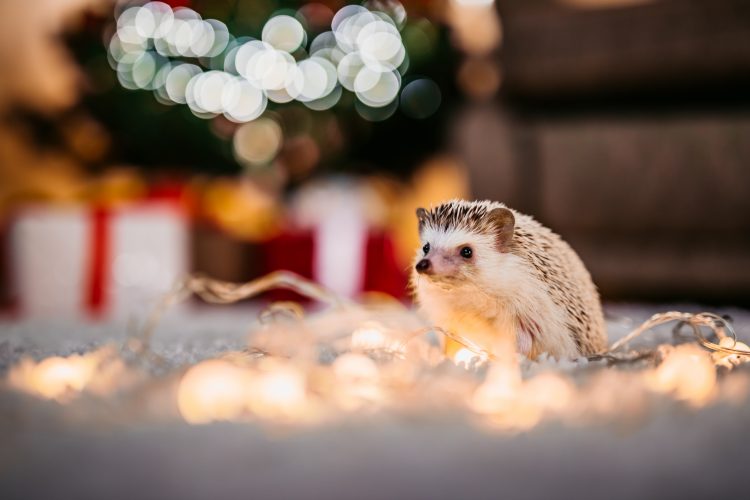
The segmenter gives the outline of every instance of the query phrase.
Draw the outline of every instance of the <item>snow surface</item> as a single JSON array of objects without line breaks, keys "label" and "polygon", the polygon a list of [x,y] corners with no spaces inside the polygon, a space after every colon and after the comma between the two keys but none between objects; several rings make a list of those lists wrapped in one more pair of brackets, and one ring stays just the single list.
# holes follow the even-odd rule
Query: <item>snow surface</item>
[{"label": "snow surface", "polygon": [[[197,498],[665,498],[745,497],[744,476],[750,462],[750,404],[719,404],[695,411],[668,405],[646,420],[622,427],[606,425],[572,427],[552,422],[517,435],[487,432],[454,413],[351,420],[328,426],[292,430],[270,429],[251,424],[216,424],[194,427],[175,420],[135,421],[129,425],[110,425],[110,421],[127,418],[101,408],[101,425],[81,425],[75,414],[60,411],[59,405],[3,389],[0,393],[0,498],[95,498],[100,499]],[[165,317],[155,336],[154,349],[176,367],[244,346],[255,310],[234,307],[176,312]],[[25,354],[37,358],[86,352],[109,341],[128,338],[128,323],[90,324],[36,321],[0,324],[0,373]],[[750,339],[750,312],[744,310],[705,308],[688,305],[614,305],[607,308],[611,342],[654,313],[669,310],[698,312],[706,309],[732,316],[739,338]],[[668,339],[669,328],[643,339],[645,343]]]}]

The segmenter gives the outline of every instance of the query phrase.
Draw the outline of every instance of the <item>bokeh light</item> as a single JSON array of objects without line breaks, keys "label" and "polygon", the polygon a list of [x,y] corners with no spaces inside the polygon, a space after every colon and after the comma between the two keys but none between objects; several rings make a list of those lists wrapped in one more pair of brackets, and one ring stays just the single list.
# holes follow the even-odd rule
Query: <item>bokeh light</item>
[{"label": "bokeh light", "polygon": [[128,374],[125,363],[116,357],[116,351],[110,346],[104,346],[96,350],[83,354],[74,354],[67,357],[53,356],[36,362],[30,358],[23,358],[8,371],[8,382],[11,387],[47,399],[53,399],[61,403],[68,403],[85,391],[94,394],[103,394],[124,386],[134,381],[132,374]]},{"label": "bokeh light", "polygon": [[304,105],[310,109],[317,111],[321,111],[329,109],[336,105],[339,101],[342,95],[342,87],[337,85],[332,92],[325,96],[321,98],[305,102],[304,101]]},{"label": "bokeh light", "polygon": [[392,20],[399,29],[403,28],[407,20],[407,12],[403,5],[399,2],[395,0],[366,0],[363,4],[368,10],[384,13]]},{"label": "bokeh light", "polygon": [[386,346],[388,342],[383,326],[375,322],[367,322],[353,332],[351,338],[351,349],[354,351],[366,351],[374,349],[380,349]]},{"label": "bokeh light", "polygon": [[188,84],[186,91],[186,98],[191,109],[199,113],[204,113],[221,114],[223,111],[223,98],[225,87],[231,78],[229,74],[219,71],[211,71],[195,75]]},{"label": "bokeh light", "polygon": [[306,34],[302,25],[298,20],[293,17],[286,15],[280,15],[270,19],[265,25],[262,32],[262,40],[278,50],[282,50],[291,53],[304,44],[306,38]]},{"label": "bokeh light", "polygon": [[502,37],[502,28],[497,14],[494,9],[492,0],[450,0],[449,4],[448,21],[452,27],[456,42],[466,53],[478,55],[485,55],[490,53],[500,45]]},{"label": "bokeh light", "polygon": [[490,60],[483,58],[468,58],[460,67],[457,78],[459,87],[468,95],[473,98],[480,100],[489,98],[496,94],[500,86],[501,80],[500,71],[496,64]]},{"label": "bokeh light", "polygon": [[334,15],[334,12],[327,6],[321,3],[311,2],[301,6],[298,12],[298,16],[301,16],[305,20],[307,25],[315,30],[324,29],[329,26]]},{"label": "bokeh light", "polygon": [[398,101],[395,100],[385,106],[379,107],[371,107],[358,100],[355,103],[355,111],[364,119],[371,122],[378,122],[383,121],[391,117],[395,113],[398,108]]},{"label": "bokeh light", "polygon": [[162,2],[151,2],[137,10],[134,20],[135,28],[139,35],[145,38],[162,38],[169,32],[174,22],[174,14],[170,6]]},{"label": "bokeh light", "polygon": [[333,90],[337,83],[337,73],[336,69],[330,61],[320,57],[313,57],[299,63],[299,77],[295,83],[297,87],[297,99],[304,102],[320,99],[330,94]]},{"label": "bokeh light", "polygon": [[360,101],[371,107],[382,107],[388,105],[396,99],[400,87],[401,79],[400,75],[397,71],[393,71],[385,73],[380,73],[369,68],[363,68],[358,74],[354,84],[356,94]]},{"label": "bokeh light", "polygon": [[177,393],[177,403],[181,414],[186,421],[192,424],[202,424],[218,421],[237,420],[246,410],[246,395],[248,385],[251,381],[247,372],[229,362],[221,360],[208,360],[191,367],[182,378]]},{"label": "bokeh light", "polygon": [[277,122],[270,118],[261,118],[245,124],[238,128],[234,136],[233,143],[235,155],[238,161],[243,164],[252,166],[265,164],[271,161],[277,154],[281,146],[283,136],[281,128]]},{"label": "bokeh light", "polygon": [[423,78],[412,81],[406,85],[402,91],[401,96],[401,109],[406,115],[416,119],[424,119],[434,114],[438,109],[441,103],[441,93],[439,88],[435,82],[429,79]]},{"label": "bokeh light", "polygon": [[258,117],[265,111],[267,104],[267,97],[261,90],[251,84],[246,80],[234,76],[225,87],[222,97],[222,103],[225,115],[229,120],[240,123],[252,121]]},{"label": "bokeh light", "polygon": [[197,66],[192,64],[184,63],[173,67],[169,72],[166,78],[165,86],[168,97],[177,103],[187,104],[186,95],[186,91],[189,81],[203,71]]},{"label": "bokeh light", "polygon": [[364,63],[357,52],[346,54],[340,61],[337,70],[339,80],[342,86],[348,90],[355,91],[354,82],[357,76],[364,66]]},{"label": "bokeh light", "polygon": [[712,397],[716,382],[716,373],[713,362],[709,354],[698,346],[691,344],[686,344],[675,347],[661,364],[646,375],[647,384],[654,391],[674,394],[677,398],[698,406],[705,404],[708,399]]},{"label": "bokeh light", "polygon": [[270,418],[300,418],[305,412],[307,401],[306,381],[304,373],[290,364],[273,362],[263,368],[267,368],[258,374],[253,387],[253,396],[249,403],[252,411],[261,417]]},{"label": "bokeh light", "polygon": [[[335,14],[323,4],[307,4],[294,15],[278,13],[263,25],[260,41],[249,37],[234,38],[222,21],[204,18],[188,7],[171,7],[163,1],[125,8],[117,16],[116,29],[108,43],[108,59],[123,87],[133,90],[151,90],[158,101],[167,104],[187,104],[194,115],[203,118],[212,118],[222,114],[230,120],[239,123],[255,120],[263,114],[269,101],[282,104],[297,100],[313,110],[328,110],[340,101],[343,88],[355,94],[357,112],[367,120],[379,121],[392,115],[401,85],[401,76],[409,66],[409,57],[400,32],[406,25],[406,10],[396,0],[378,0],[359,5],[346,5]],[[323,29],[329,22],[332,30],[321,33],[308,45],[307,23]],[[430,115],[418,105],[417,115]]]},{"label": "bokeh light", "polygon": [[468,369],[472,367],[480,358],[476,353],[466,348],[460,348],[453,356],[453,360],[456,365]]}]

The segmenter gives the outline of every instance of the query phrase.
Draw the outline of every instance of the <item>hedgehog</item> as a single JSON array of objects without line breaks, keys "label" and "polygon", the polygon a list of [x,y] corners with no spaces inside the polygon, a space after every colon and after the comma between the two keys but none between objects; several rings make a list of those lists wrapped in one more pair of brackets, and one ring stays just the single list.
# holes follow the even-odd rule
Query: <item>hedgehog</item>
[{"label": "hedgehog", "polygon": [[[429,210],[418,208],[417,214],[421,247],[417,253],[410,282],[419,310],[435,325],[463,336],[489,352],[496,352],[502,345],[514,347],[516,351],[532,359],[544,353],[559,359],[593,355],[606,351],[607,340],[600,298],[589,273],[577,254],[562,238],[530,216],[522,214],[498,202],[456,200],[445,202]],[[455,355],[461,345],[449,340],[446,345],[446,355]]]}]

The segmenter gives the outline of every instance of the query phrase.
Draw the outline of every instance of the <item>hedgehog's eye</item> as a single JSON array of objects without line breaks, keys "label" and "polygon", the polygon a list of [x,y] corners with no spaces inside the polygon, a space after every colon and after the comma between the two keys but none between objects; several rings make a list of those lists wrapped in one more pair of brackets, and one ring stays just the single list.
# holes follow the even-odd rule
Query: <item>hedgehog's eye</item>
[{"label": "hedgehog's eye", "polygon": [[430,244],[428,243],[426,243],[423,247],[422,249],[425,255],[426,255],[429,253],[430,249]]},{"label": "hedgehog's eye", "polygon": [[472,257],[473,252],[471,248],[467,246],[466,246],[462,248],[461,247],[460,253],[463,258],[468,259]]}]

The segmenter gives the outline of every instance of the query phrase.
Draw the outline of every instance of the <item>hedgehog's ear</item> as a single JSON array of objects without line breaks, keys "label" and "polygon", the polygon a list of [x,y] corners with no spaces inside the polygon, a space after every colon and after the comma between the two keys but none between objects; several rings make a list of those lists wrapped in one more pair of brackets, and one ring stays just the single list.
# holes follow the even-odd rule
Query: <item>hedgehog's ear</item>
[{"label": "hedgehog's ear", "polygon": [[513,238],[515,223],[515,218],[513,214],[509,209],[503,207],[501,208],[496,208],[489,212],[488,216],[495,229],[497,245],[500,251],[507,251],[509,248]]},{"label": "hedgehog's ear", "polygon": [[427,219],[427,215],[428,213],[426,209],[420,207],[416,209],[416,215],[418,219],[419,229],[421,230]]}]

